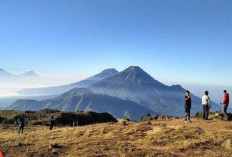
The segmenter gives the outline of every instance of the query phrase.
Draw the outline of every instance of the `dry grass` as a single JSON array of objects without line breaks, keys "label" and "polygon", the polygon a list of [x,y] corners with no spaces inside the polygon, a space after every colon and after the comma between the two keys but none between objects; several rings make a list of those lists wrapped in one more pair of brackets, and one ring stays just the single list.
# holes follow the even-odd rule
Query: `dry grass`
[{"label": "dry grass", "polygon": [[126,126],[121,120],[118,124],[100,124],[74,128],[56,128],[52,131],[49,131],[47,127],[39,126],[34,126],[26,127],[25,131],[25,135],[18,135],[16,126],[0,126],[0,148],[6,156],[23,156],[79,156],[112,156],[123,156],[127,157],[146,156],[150,157],[155,156],[210,156],[214,157],[231,156],[232,152],[232,122],[228,122],[217,119],[207,122],[200,119],[193,119],[193,123],[189,124],[184,123],[183,119],[178,120],[156,121],[139,123],[127,122]]}]

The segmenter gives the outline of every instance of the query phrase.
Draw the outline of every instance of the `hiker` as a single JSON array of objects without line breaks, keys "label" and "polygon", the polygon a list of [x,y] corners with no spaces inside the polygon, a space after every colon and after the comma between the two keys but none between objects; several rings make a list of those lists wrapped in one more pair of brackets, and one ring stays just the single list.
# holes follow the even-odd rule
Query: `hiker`
[{"label": "hiker", "polygon": [[3,155],[0,149],[0,157],[3,157]]},{"label": "hiker", "polygon": [[153,118],[154,120],[158,120],[159,119],[159,115],[155,115]]},{"label": "hiker", "polygon": [[206,120],[210,120],[208,119],[209,113],[209,111],[211,108],[210,100],[209,93],[208,91],[205,91],[205,95],[202,96],[202,100],[203,112],[203,119]]},{"label": "hiker", "polygon": [[42,120],[42,114],[40,112],[40,115],[39,119]]},{"label": "hiker", "polygon": [[223,105],[223,110],[222,111],[224,115],[225,120],[228,120],[227,110],[229,103],[229,93],[227,93],[227,90],[224,90],[223,93],[224,93],[223,98],[223,100],[221,104]]},{"label": "hiker", "polygon": [[185,107],[184,105],[185,109],[185,122],[187,123],[191,122],[190,117],[191,103],[192,103],[191,100],[190,92],[188,91],[186,91],[186,94],[184,98],[185,100]]},{"label": "hiker", "polygon": [[162,120],[166,120],[166,119],[164,115],[160,115],[160,118],[158,119]]},{"label": "hiker", "polygon": [[18,134],[21,134],[19,133],[23,134],[24,129],[25,125],[25,120],[22,114],[17,121],[17,123],[19,126]]},{"label": "hiker", "polygon": [[51,115],[50,122],[50,130],[52,130],[55,124],[55,119],[53,115]]},{"label": "hiker", "polygon": [[73,121],[73,127],[77,127],[78,125],[78,121]]}]

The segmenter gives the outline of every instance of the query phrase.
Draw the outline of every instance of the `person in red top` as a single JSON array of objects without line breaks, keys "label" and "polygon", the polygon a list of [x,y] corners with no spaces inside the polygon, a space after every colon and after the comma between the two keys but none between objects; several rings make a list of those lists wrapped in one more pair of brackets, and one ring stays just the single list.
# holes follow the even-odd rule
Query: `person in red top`
[{"label": "person in red top", "polygon": [[229,92],[228,94],[226,90],[222,91],[224,92],[223,99],[222,103],[221,103],[223,106],[223,111],[222,111],[224,114],[226,121],[228,119],[227,110],[229,103]]},{"label": "person in red top", "polygon": [[3,156],[1,152],[1,149],[0,151],[0,157],[4,157]]}]

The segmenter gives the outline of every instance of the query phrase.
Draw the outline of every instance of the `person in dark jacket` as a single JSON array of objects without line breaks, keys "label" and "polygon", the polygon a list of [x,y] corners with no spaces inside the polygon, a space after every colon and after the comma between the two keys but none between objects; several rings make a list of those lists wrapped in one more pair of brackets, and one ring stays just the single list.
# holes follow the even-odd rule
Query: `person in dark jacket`
[{"label": "person in dark jacket", "polygon": [[55,124],[55,119],[53,115],[52,115],[50,119],[50,130],[52,130]]},{"label": "person in dark jacket", "polygon": [[186,91],[186,94],[184,98],[185,100],[185,107],[184,105],[185,109],[185,122],[187,123],[191,122],[190,117],[190,112],[192,103],[190,93],[189,91]]},{"label": "person in dark jacket", "polygon": [[18,120],[17,122],[19,126],[18,133],[19,134],[23,134],[24,129],[25,125],[25,120],[23,116],[24,115],[21,115]]},{"label": "person in dark jacket", "polygon": [[229,92],[228,94],[226,90],[224,90],[223,93],[224,93],[223,98],[223,100],[221,104],[223,105],[223,110],[222,111],[224,115],[225,120],[228,120],[227,109],[229,105]]}]

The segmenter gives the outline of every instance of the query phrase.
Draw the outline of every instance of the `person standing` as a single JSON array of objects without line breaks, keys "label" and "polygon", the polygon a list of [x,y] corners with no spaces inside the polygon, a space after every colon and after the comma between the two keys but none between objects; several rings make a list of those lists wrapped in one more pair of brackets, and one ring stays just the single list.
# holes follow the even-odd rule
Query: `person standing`
[{"label": "person standing", "polygon": [[190,118],[191,114],[190,116],[191,105],[192,101],[191,100],[190,92],[188,91],[186,91],[186,94],[184,98],[185,100],[185,107],[184,105],[185,109],[185,121],[186,123],[191,122]]},{"label": "person standing", "polygon": [[0,149],[0,157],[3,157],[3,155]]},{"label": "person standing", "polygon": [[53,115],[52,115],[50,119],[50,130],[52,130],[55,124],[55,119]]},{"label": "person standing", "polygon": [[18,120],[19,130],[18,129],[18,134],[23,134],[24,129],[25,125],[25,120],[23,116],[24,115],[21,115]]},{"label": "person standing", "polygon": [[205,95],[202,96],[202,100],[203,112],[203,119],[208,120],[210,119],[208,119],[209,113],[209,111],[211,108],[210,100],[209,93],[208,91],[205,91]]},{"label": "person standing", "polygon": [[223,105],[223,111],[222,111],[224,115],[225,120],[228,120],[227,109],[229,105],[229,92],[228,94],[226,90],[224,90],[223,93],[224,93],[223,96],[223,100],[221,104]]}]

